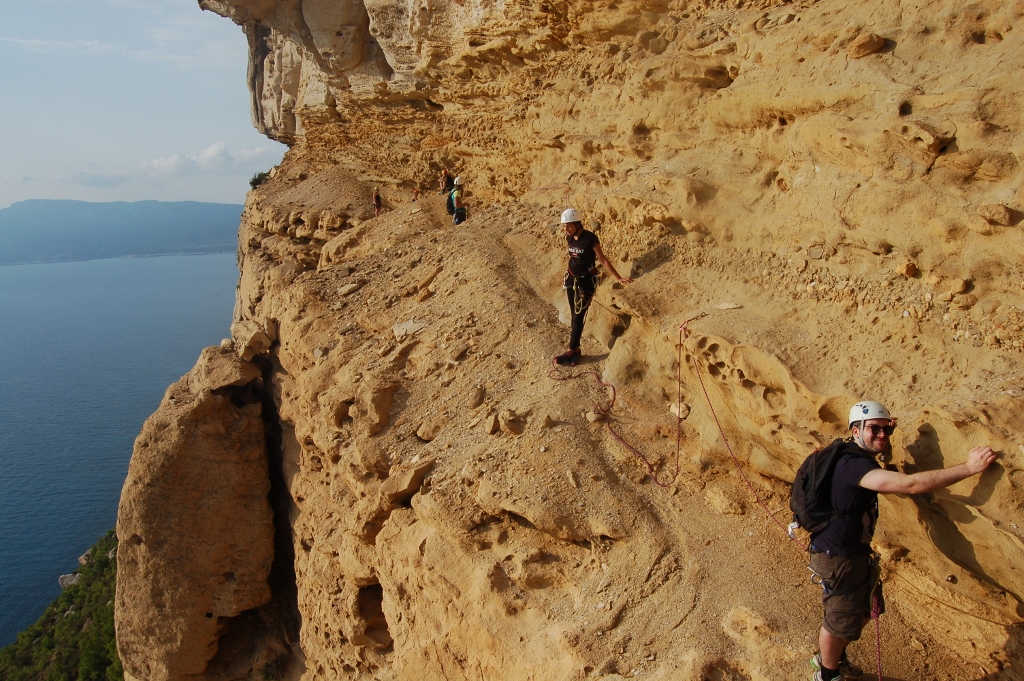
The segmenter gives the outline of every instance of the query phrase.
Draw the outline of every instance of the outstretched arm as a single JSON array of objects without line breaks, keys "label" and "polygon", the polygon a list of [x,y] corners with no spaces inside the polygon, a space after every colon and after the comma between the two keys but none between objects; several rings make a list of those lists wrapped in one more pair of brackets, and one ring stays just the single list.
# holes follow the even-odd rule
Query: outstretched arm
[{"label": "outstretched arm", "polygon": [[915,473],[910,475],[882,469],[876,469],[865,474],[858,484],[860,487],[884,493],[918,494],[943,488],[982,472],[995,460],[996,455],[990,447],[974,447],[970,452],[967,462],[944,469]]},{"label": "outstretched arm", "polygon": [[594,248],[595,253],[602,266],[607,270],[621,283],[632,283],[633,279],[620,276],[614,267],[604,254],[599,244],[596,244]]}]

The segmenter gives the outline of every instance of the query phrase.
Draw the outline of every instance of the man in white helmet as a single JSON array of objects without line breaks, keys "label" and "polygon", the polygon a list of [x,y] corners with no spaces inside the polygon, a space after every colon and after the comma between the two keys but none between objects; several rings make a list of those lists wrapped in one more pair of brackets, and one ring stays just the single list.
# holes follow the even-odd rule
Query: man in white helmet
[{"label": "man in white helmet", "polygon": [[995,460],[996,455],[990,447],[976,447],[971,450],[966,463],[943,469],[906,474],[882,468],[874,459],[887,463],[892,455],[890,438],[897,424],[884,405],[873,401],[861,401],[850,408],[849,421],[852,437],[843,443],[845,450],[836,465],[831,484],[832,508],[837,514],[825,529],[811,536],[810,568],[822,579],[824,616],[819,635],[820,652],[813,657],[811,663],[815,670],[811,681],[832,681],[840,677],[857,678],[862,672],[848,661],[845,651],[848,643],[858,639],[875,606],[876,615],[885,610],[870,545],[878,516],[877,493],[917,494],[937,490],[982,472]]},{"label": "man in white helmet", "polygon": [[596,290],[597,282],[597,260],[621,283],[631,283],[632,279],[620,276],[614,267],[602,252],[598,237],[591,231],[584,229],[580,212],[573,208],[568,208],[561,214],[561,222],[564,227],[569,254],[568,267],[563,279],[563,287],[567,293],[571,318],[571,328],[568,348],[566,352],[554,358],[555,362],[561,365],[576,366],[581,355],[580,344],[586,315]]},{"label": "man in white helmet", "polygon": [[464,182],[461,176],[454,179],[454,186],[451,195],[455,211],[453,215],[453,224],[458,225],[466,221],[467,217],[467,208],[464,199]]}]

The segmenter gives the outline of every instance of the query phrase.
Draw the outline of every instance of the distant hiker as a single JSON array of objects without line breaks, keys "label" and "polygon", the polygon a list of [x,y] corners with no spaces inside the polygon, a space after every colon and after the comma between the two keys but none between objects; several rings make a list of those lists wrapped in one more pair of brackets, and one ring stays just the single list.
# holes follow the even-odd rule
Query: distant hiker
[{"label": "distant hiker", "polygon": [[455,184],[447,169],[443,169],[439,179],[439,193],[443,195],[450,193]]},{"label": "distant hiker", "polygon": [[568,267],[563,279],[563,287],[566,291],[571,314],[571,328],[568,349],[565,353],[554,358],[559,365],[576,366],[581,356],[580,343],[586,315],[597,288],[597,271],[596,262],[600,261],[606,270],[621,283],[631,283],[632,279],[620,276],[614,267],[603,253],[597,236],[592,232],[584,229],[580,212],[573,208],[568,208],[561,215],[561,222],[565,231],[569,255]]},{"label": "distant hiker", "polygon": [[863,401],[854,405],[847,420],[853,437],[828,445],[838,449],[830,484],[832,517],[825,527],[811,534],[810,568],[823,587],[824,616],[819,635],[820,651],[810,660],[814,670],[811,681],[832,681],[840,677],[857,678],[863,672],[849,661],[845,650],[849,642],[858,640],[868,620],[884,611],[877,556],[873,554],[870,544],[878,516],[878,493],[917,494],[937,490],[982,472],[995,460],[996,454],[988,446],[971,448],[966,463],[943,469],[907,474],[884,469],[875,460],[876,456],[883,464],[891,460],[891,436],[897,424],[885,406],[873,401]]},{"label": "distant hiker", "polygon": [[373,191],[372,197],[373,205],[375,213],[375,217],[379,217],[382,209],[382,200],[381,196],[379,192],[379,187],[375,187]]},{"label": "distant hiker", "polygon": [[453,224],[458,225],[466,221],[467,217],[467,208],[464,199],[464,182],[461,177],[456,177],[453,182],[453,189],[450,195],[450,203],[453,210]]},{"label": "distant hiker", "polygon": [[411,201],[416,202],[417,201],[419,197],[420,191],[418,188],[414,188]]}]

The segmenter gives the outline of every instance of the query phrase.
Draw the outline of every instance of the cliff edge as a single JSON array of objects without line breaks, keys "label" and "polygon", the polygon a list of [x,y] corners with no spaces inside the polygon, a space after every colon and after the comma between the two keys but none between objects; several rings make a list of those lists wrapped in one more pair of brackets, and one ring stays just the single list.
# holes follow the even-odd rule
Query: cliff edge
[{"label": "cliff edge", "polygon": [[[170,389],[137,441],[119,512],[117,634],[126,675],[136,679],[788,679],[806,675],[820,619],[819,588],[808,581],[805,553],[773,521],[788,523],[788,483],[809,451],[846,433],[845,413],[860,398],[879,399],[899,417],[893,465],[906,473],[959,464],[973,445],[989,444],[1001,457],[986,473],[933,494],[882,497],[878,532],[888,610],[881,620],[881,649],[886,678],[1015,679],[1024,675],[1024,420],[1021,416],[1024,307],[1021,83],[1009,67],[1023,57],[1024,2],[650,2],[454,3],[200,0],[200,5],[238,22],[248,36],[254,125],[292,146],[269,180],[248,195],[239,235],[240,280],[231,341],[205,351],[195,369]],[[582,210],[618,269],[636,282],[599,285],[577,372],[551,372],[550,358],[564,348],[568,310],[561,284],[565,245],[556,219],[567,204]],[[471,219],[454,228],[433,188],[441,167],[467,179]],[[850,654],[866,670],[875,666],[870,630]],[[375,218],[368,197],[380,185],[388,210]]]}]

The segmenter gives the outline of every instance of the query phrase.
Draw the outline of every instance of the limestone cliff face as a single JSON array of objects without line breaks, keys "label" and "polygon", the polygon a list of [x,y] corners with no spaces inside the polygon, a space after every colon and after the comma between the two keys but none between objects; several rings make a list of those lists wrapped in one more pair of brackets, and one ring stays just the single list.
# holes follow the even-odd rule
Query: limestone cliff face
[{"label": "limestone cliff face", "polygon": [[[858,398],[880,399],[900,416],[893,466],[909,472],[959,464],[975,444],[1001,451],[992,470],[931,495],[883,497],[878,540],[889,610],[882,623],[885,673],[894,678],[1013,679],[1024,676],[1024,420],[1021,416],[1024,304],[1021,82],[1011,67],[1024,57],[1022,3],[746,2],[369,2],[201,0],[200,5],[242,24],[250,43],[254,123],[267,134],[293,145],[271,180],[249,195],[240,231],[240,281],[230,360],[213,349],[163,403],[138,442],[119,517],[120,554],[117,633],[125,667],[134,678],[475,679],[665,678],[771,680],[805,675],[821,614],[802,553],[767,516],[787,523],[788,483],[807,452],[845,433],[845,414]],[[566,204],[581,209],[629,285],[602,284],[588,320],[580,377],[548,372],[565,339],[564,244],[556,220]],[[471,221],[453,229],[431,187],[442,166],[467,178]],[[390,209],[374,219],[368,193],[379,184]],[[872,645],[855,644],[854,661],[873,669]],[[192,466],[190,476],[154,474],[168,462]],[[599,415],[611,396],[596,377],[616,386],[610,419]],[[175,532],[159,527],[160,514],[173,511]],[[217,500],[216,510],[173,499]]]},{"label": "limestone cliff face", "polygon": [[130,663],[125,672],[138,679],[177,679],[204,673],[222,641],[240,614],[270,601],[269,573],[273,554],[272,514],[267,499],[270,488],[261,407],[247,386],[259,378],[259,370],[228,351],[208,347],[191,373],[169,388],[157,413],[147,420],[138,438],[118,512],[119,549],[117,603],[120,653]]}]

